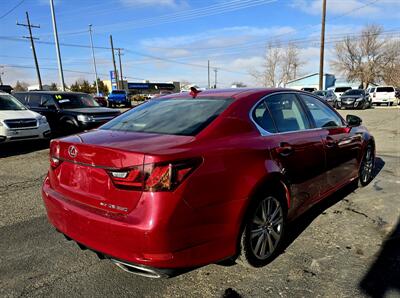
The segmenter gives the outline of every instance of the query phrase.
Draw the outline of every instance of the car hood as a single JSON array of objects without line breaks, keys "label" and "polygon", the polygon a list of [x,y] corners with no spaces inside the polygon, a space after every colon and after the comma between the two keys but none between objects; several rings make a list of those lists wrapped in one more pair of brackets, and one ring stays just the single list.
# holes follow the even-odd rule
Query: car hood
[{"label": "car hood", "polygon": [[112,114],[119,114],[121,113],[117,110],[103,107],[98,107],[100,108],[85,108],[67,109],[63,109],[63,111],[79,114],[107,114],[105,113]]},{"label": "car hood", "polygon": [[39,114],[30,110],[0,110],[0,120],[13,119],[26,119],[39,118],[40,116]]}]

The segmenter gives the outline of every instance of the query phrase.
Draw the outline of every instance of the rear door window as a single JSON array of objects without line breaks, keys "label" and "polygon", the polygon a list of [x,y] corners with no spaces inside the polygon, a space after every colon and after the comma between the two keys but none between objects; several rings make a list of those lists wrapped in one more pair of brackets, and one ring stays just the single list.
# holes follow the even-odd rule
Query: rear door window
[{"label": "rear door window", "polygon": [[29,97],[29,101],[28,103],[29,107],[34,107],[32,108],[40,107],[41,103],[41,95],[39,94],[30,94]]},{"label": "rear door window", "polygon": [[278,132],[286,132],[303,130],[311,128],[311,126],[305,113],[302,107],[295,94],[290,93],[286,94],[285,93],[279,94],[279,93],[267,97],[265,101],[272,117]]}]

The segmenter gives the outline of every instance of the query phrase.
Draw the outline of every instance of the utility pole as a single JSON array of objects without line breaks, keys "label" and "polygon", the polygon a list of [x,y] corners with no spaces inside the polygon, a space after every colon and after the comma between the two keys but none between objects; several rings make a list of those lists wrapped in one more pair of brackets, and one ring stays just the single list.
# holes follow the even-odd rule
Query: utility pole
[{"label": "utility pole", "polygon": [[50,0],[50,5],[52,17],[53,30],[56,48],[57,59],[58,63],[59,75],[61,87],[62,92],[63,91],[65,91],[65,85],[61,57],[57,28],[56,20],[55,15],[54,5],[53,0]]},{"label": "utility pole", "polygon": [[0,66],[0,85],[3,85],[2,76],[4,73],[2,70],[4,67],[5,66]]},{"label": "utility pole", "polygon": [[29,37],[24,36],[24,38],[30,39],[31,45],[32,50],[33,54],[37,76],[39,88],[39,90],[42,90],[42,84],[40,72],[37,58],[36,53],[34,41],[35,39],[37,40],[38,38],[34,38],[32,35],[32,28],[40,28],[40,25],[32,25],[30,22],[29,16],[28,12],[26,12],[27,24],[17,23],[18,26],[23,26],[28,28],[29,33]]},{"label": "utility pole", "polygon": [[95,56],[93,44],[92,31],[92,26],[93,25],[89,24],[89,28],[90,38],[92,54],[94,68],[95,76],[95,81],[97,96],[99,96],[98,76],[97,73],[96,61]]},{"label": "utility pole", "polygon": [[124,89],[124,85],[123,76],[122,68],[121,55],[124,55],[122,54],[121,53],[121,48],[118,48],[117,51],[118,51],[119,63],[120,80],[121,89]]},{"label": "utility pole", "polygon": [[210,60],[208,60],[208,88],[209,90],[211,86],[210,85]]},{"label": "utility pole", "polygon": [[[114,51],[113,40],[112,35],[110,35],[110,39],[112,54],[113,65],[114,69],[114,73],[117,89],[119,88],[119,83],[117,70],[116,65]],[[111,84],[112,86],[112,81]]]},{"label": "utility pole", "polygon": [[218,70],[216,67],[214,70],[215,76],[215,80],[214,89],[217,89],[217,74]]},{"label": "utility pole", "polygon": [[324,65],[324,56],[325,36],[325,29],[326,9],[326,0],[321,0],[323,1],[322,14],[321,34],[320,56],[320,60],[319,77],[319,90],[322,90],[323,88]]}]

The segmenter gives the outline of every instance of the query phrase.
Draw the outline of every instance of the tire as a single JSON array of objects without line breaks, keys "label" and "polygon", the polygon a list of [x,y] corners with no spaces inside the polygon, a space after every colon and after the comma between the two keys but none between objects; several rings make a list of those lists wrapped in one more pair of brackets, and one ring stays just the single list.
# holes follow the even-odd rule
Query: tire
[{"label": "tire", "polygon": [[64,121],[63,132],[64,134],[69,135],[74,134],[78,132],[79,132],[79,128],[72,119],[68,119]]},{"label": "tire", "polygon": [[374,147],[372,143],[369,143],[364,153],[361,163],[359,173],[359,186],[363,187],[367,185],[372,181],[375,164],[375,160]]},{"label": "tire", "polygon": [[261,267],[266,265],[272,261],[279,253],[282,246],[286,224],[287,209],[285,201],[275,194],[269,194],[260,199],[253,201],[250,206],[245,220],[243,229],[240,240],[240,252],[236,262],[247,267]]},{"label": "tire", "polygon": [[390,106],[388,105],[393,106],[393,102],[391,102],[387,105]]}]

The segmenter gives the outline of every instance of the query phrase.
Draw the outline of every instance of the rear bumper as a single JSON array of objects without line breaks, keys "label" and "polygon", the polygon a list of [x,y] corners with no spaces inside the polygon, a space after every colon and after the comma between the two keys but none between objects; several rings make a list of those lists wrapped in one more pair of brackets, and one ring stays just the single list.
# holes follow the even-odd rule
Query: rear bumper
[{"label": "rear bumper", "polygon": [[180,204],[171,197],[158,197],[152,193],[143,193],[137,208],[126,216],[109,213],[95,209],[70,200],[62,195],[54,191],[50,186],[48,177],[46,178],[42,191],[42,195],[50,222],[56,229],[68,237],[81,244],[112,259],[121,260],[130,264],[137,264],[162,269],[178,269],[202,266],[231,256],[235,253],[236,245],[235,238],[215,237],[215,231],[210,223],[204,222],[204,218],[196,223],[198,216],[194,211],[183,202]]}]

